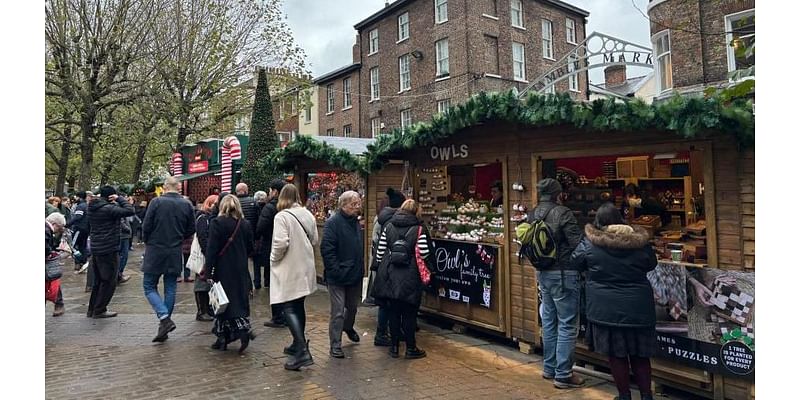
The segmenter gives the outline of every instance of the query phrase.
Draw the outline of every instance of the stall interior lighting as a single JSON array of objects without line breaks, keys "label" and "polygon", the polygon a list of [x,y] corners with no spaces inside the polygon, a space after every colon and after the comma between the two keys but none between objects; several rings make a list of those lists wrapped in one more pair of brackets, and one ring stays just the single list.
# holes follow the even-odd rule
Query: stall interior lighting
[{"label": "stall interior lighting", "polygon": [[654,155],[653,159],[657,160],[660,159],[671,159],[677,157],[677,154],[675,153],[660,153],[662,154],[658,154]]}]

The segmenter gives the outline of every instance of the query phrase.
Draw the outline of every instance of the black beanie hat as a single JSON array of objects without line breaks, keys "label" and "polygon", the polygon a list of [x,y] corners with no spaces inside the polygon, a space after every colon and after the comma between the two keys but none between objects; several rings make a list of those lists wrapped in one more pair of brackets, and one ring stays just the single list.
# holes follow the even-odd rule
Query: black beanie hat
[{"label": "black beanie hat", "polygon": [[111,186],[104,186],[100,188],[100,197],[105,199],[112,195],[117,194],[117,192],[115,188]]},{"label": "black beanie hat", "polygon": [[392,188],[388,188],[386,192],[389,199],[389,207],[393,208],[397,208],[401,207],[406,198],[402,193],[396,191]]},{"label": "black beanie hat", "polygon": [[285,185],[286,183],[284,180],[280,179],[275,179],[270,182],[269,188],[277,191],[280,192]]},{"label": "black beanie hat", "polygon": [[537,191],[539,196],[542,197],[549,196],[550,198],[554,198],[558,196],[562,191],[562,187],[558,181],[554,179],[550,178],[545,178],[537,183]]}]

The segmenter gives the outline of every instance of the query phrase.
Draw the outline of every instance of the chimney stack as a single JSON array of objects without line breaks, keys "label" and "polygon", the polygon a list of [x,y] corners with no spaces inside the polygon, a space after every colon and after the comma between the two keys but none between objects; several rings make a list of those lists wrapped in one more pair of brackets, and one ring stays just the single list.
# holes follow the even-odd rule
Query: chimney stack
[{"label": "chimney stack", "polygon": [[606,88],[622,85],[626,82],[626,65],[615,65],[604,68],[605,84]]}]

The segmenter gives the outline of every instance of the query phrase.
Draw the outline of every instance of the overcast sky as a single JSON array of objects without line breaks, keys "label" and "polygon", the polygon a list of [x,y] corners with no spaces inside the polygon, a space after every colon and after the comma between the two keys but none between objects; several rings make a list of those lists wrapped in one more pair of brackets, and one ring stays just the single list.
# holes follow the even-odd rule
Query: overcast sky
[{"label": "overcast sky", "polygon": [[[296,40],[306,51],[308,62],[314,78],[352,62],[352,47],[355,42],[355,31],[353,25],[384,7],[384,0],[284,0],[284,9]],[[568,3],[589,11],[587,34],[596,31],[649,47],[649,30],[648,21],[634,5],[646,13],[648,0],[563,0]],[[590,81],[598,83],[602,82],[602,69],[590,70]],[[648,70],[629,67],[628,76],[644,75]]]}]

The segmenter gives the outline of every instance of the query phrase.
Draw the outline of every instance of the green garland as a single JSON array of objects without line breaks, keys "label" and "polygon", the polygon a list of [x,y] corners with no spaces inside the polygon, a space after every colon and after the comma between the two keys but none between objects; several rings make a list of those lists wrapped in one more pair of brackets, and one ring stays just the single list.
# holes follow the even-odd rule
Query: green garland
[{"label": "green garland", "polygon": [[352,154],[344,149],[338,149],[326,143],[317,140],[310,136],[300,135],[283,148],[272,151],[265,159],[263,167],[271,170],[280,171],[290,171],[294,168],[297,161],[304,158],[326,161],[331,165],[350,172],[357,172],[363,175],[367,174],[364,162],[360,156]]},{"label": "green garland", "polygon": [[573,101],[568,94],[546,95],[531,94],[525,99],[520,99],[511,91],[497,93],[481,93],[442,114],[435,116],[430,123],[416,123],[404,132],[398,129],[379,137],[376,142],[367,146],[368,150],[364,157],[355,156],[344,150],[338,150],[311,137],[301,136],[282,149],[274,151],[266,158],[265,166],[287,171],[294,167],[296,160],[304,157],[326,161],[335,166],[364,175],[382,168],[388,158],[399,152],[434,144],[468,127],[491,121],[504,121],[525,126],[542,127],[558,125],[571,125],[590,132],[641,131],[653,130],[670,131],[688,139],[706,136],[712,132],[722,132],[734,135],[741,146],[754,146],[755,136],[755,124],[752,99],[739,99],[723,102],[718,97],[700,98],[675,96],[662,102],[650,105],[638,99],[622,103],[609,99],[600,99],[589,103]]}]

